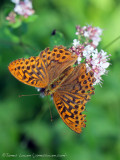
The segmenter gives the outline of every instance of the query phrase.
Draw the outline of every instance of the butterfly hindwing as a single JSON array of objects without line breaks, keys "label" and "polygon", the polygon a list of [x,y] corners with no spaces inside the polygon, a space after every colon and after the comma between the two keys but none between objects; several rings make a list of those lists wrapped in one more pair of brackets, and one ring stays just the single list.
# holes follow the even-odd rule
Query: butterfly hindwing
[{"label": "butterfly hindwing", "polygon": [[40,57],[31,57],[27,59],[21,58],[23,59],[19,59],[14,61],[9,64],[8,68],[12,75],[20,81],[31,86],[42,88],[43,88],[47,86],[49,81],[47,71],[44,63]]},{"label": "butterfly hindwing", "polygon": [[[67,93],[62,94],[57,92],[53,94],[53,96],[54,102],[59,114],[60,114],[60,116],[69,128],[70,128],[74,131],[78,133],[81,133],[81,128],[84,127],[85,127],[85,115],[81,113],[84,111],[85,105],[78,102],[78,103],[73,101],[73,97],[75,100],[75,96],[71,94],[69,94],[69,98],[67,97]],[[81,100],[77,97],[76,101],[80,101]]]},{"label": "butterfly hindwing", "polygon": [[54,102],[59,113],[64,122],[73,130],[78,133],[81,133],[81,128],[86,126],[85,123],[85,116],[82,112],[85,110],[85,106],[86,102],[90,99],[91,95],[94,94],[93,80],[94,82],[95,80],[93,74],[93,72],[91,71],[87,73],[86,70],[85,64],[81,64],[83,65],[78,65],[73,71],[66,79],[61,85],[59,88],[53,95]]}]

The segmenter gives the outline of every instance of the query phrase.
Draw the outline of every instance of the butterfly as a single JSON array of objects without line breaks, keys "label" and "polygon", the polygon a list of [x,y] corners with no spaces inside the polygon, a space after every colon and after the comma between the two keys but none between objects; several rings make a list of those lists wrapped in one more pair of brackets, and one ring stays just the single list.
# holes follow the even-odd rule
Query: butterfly
[{"label": "butterfly", "polygon": [[49,48],[47,48],[42,51],[39,55],[35,57],[31,57],[27,59],[23,58],[14,61],[9,64],[8,68],[12,75],[20,81],[28,85],[35,87],[41,88],[44,90],[44,94],[47,95],[52,95],[57,110],[60,116],[67,126],[74,131],[80,134],[82,130],[82,126],[83,128],[87,125],[85,124],[86,120],[85,119],[86,115],[82,113],[85,109],[85,105],[88,100],[90,100],[91,95],[94,94],[94,89],[93,84],[95,81],[94,75],[93,71],[91,71],[87,72],[85,63],[80,64],[74,67],[73,66],[77,60],[78,56],[72,53],[64,47],[62,46],[55,46],[51,52]]}]

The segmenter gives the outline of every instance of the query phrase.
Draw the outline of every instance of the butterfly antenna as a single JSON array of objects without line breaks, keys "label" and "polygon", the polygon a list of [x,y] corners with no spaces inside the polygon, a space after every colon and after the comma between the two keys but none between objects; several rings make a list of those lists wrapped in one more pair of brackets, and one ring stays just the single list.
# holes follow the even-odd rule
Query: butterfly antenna
[{"label": "butterfly antenna", "polygon": [[118,40],[120,39],[120,34],[119,36],[109,43],[104,47],[102,48],[104,49],[108,48],[110,46]]},{"label": "butterfly antenna", "polygon": [[47,95],[47,99],[50,112],[51,119],[51,123],[53,121],[52,116],[52,114],[49,101],[48,97]]},{"label": "butterfly antenna", "polygon": [[32,96],[41,95],[39,94],[32,94],[28,95],[19,95],[18,97],[20,98],[26,96]]}]

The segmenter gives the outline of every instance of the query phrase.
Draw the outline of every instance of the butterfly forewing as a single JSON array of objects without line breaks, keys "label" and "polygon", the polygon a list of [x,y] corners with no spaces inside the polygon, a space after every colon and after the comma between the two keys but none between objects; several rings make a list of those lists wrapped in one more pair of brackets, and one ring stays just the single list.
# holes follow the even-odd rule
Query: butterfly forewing
[{"label": "butterfly forewing", "polygon": [[31,57],[27,59],[24,59],[24,58],[16,60],[10,63],[10,66],[9,64],[8,68],[12,75],[20,81],[31,86],[42,88],[46,87],[48,84],[49,80],[47,71],[45,65],[43,61],[40,57]]},{"label": "butterfly forewing", "polygon": [[75,62],[77,59],[77,55],[75,55],[68,51],[65,47],[61,46],[57,47],[54,47],[52,51],[49,50],[49,48],[47,48],[43,51],[41,52],[39,56],[42,58],[45,63],[45,67],[46,66],[49,77],[49,83],[52,83],[56,78],[60,76],[63,71],[70,66],[72,66]]}]

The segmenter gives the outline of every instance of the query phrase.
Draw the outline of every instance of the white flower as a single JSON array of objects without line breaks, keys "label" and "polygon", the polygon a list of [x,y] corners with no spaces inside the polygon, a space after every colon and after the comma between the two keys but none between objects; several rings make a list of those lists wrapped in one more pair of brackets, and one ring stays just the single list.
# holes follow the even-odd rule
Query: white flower
[{"label": "white flower", "polygon": [[89,37],[89,32],[87,31],[85,31],[84,34],[85,37]]},{"label": "white flower", "polygon": [[87,73],[88,72],[91,70],[91,68],[88,64],[87,62],[86,64]]},{"label": "white flower", "polygon": [[104,51],[102,49],[101,52],[100,52],[102,56],[104,56],[108,53]]},{"label": "white flower", "polygon": [[95,58],[97,59],[92,59],[91,62],[91,64],[94,66],[92,67],[96,67],[96,64],[98,67],[99,63],[99,59]]},{"label": "white flower", "polygon": [[11,0],[13,3],[18,4],[20,1],[21,0]]},{"label": "white flower", "polygon": [[79,35],[79,32],[74,33],[77,35]]},{"label": "white flower", "polygon": [[97,33],[99,36],[102,35],[103,29],[102,29],[98,27],[94,27],[97,29]]},{"label": "white flower", "polygon": [[97,59],[98,55],[93,52],[90,54],[92,55],[92,59],[95,60]]},{"label": "white flower", "polygon": [[88,45],[84,48],[83,52],[83,56],[87,58],[87,59],[90,58],[91,52],[93,52],[94,48],[90,45]]},{"label": "white flower", "polygon": [[80,55],[79,55],[77,60],[78,62],[78,64],[80,64],[82,59]]},{"label": "white flower", "polygon": [[87,29],[87,26],[83,26],[82,29],[85,30]]},{"label": "white flower", "polygon": [[22,15],[23,14],[21,4],[20,6],[19,4],[15,6],[14,11],[19,14]]},{"label": "white flower", "polygon": [[110,63],[108,62],[106,62],[102,64],[102,67],[106,69],[107,68],[109,67]]},{"label": "white flower", "polygon": [[85,48],[85,50],[89,53],[93,52],[94,48],[90,45],[87,45]]},{"label": "white flower", "polygon": [[[14,10],[14,11],[20,15],[24,15],[22,16],[27,17],[33,14],[34,12],[34,10],[32,8],[32,2],[29,0],[25,0],[23,1],[19,1],[19,3],[16,3]],[[16,0],[14,0],[14,1],[15,1]]]},{"label": "white flower", "polygon": [[93,42],[92,42],[95,46],[99,46],[98,45],[101,40],[101,38],[96,36],[97,37],[93,37],[91,38]]},{"label": "white flower", "polygon": [[95,41],[93,40],[92,44],[96,46],[98,46],[99,42],[97,41]]},{"label": "white flower", "polygon": [[24,0],[24,1],[27,6],[27,7],[32,9],[32,2],[29,0]]},{"label": "white flower", "polygon": [[76,39],[74,39],[73,42],[73,46],[76,47],[80,45],[80,41]]}]

